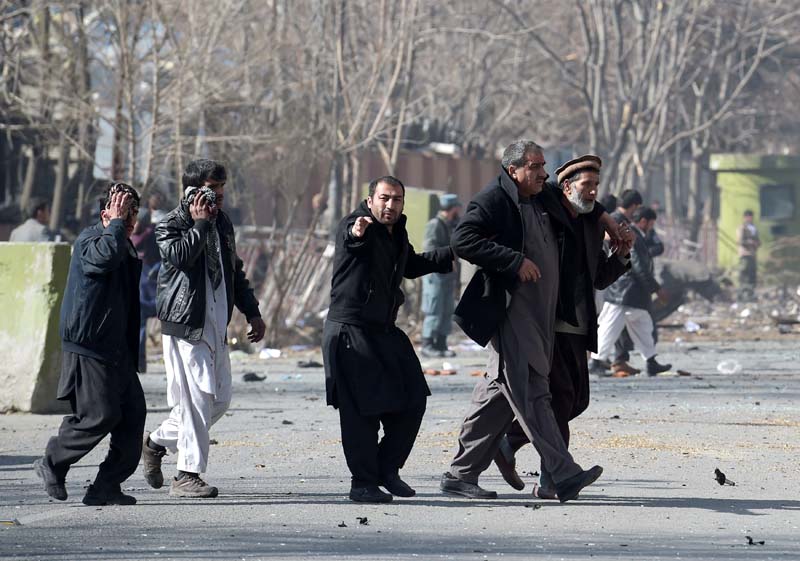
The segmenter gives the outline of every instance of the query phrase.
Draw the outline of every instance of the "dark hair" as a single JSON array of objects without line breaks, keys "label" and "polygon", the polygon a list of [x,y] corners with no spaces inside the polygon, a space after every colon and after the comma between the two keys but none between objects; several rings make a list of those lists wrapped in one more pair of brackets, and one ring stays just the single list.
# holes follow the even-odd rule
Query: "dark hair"
[{"label": "dark hair", "polygon": [[207,159],[198,159],[188,163],[182,176],[182,185],[184,189],[190,186],[200,187],[208,180],[220,182],[224,182],[227,178],[226,170],[224,165],[213,160]]},{"label": "dark hair", "polygon": [[39,211],[47,208],[49,204],[47,200],[41,197],[31,197],[27,203],[25,209],[25,213],[27,218],[34,218]]},{"label": "dark hair", "polygon": [[405,195],[405,186],[400,180],[393,176],[386,175],[378,178],[371,181],[368,188],[368,194],[370,198],[373,197],[377,186],[380,183],[385,183],[391,186],[401,188]]},{"label": "dark hair", "polygon": [[749,209],[748,209],[744,211],[743,216],[746,216],[753,217],[754,215],[753,211]]},{"label": "dark hair", "polygon": [[507,146],[504,151],[501,160],[501,166],[507,171],[510,166],[521,167],[526,163],[526,156],[531,153],[538,154],[543,153],[543,148],[533,141],[527,140],[518,140]]},{"label": "dark hair", "polygon": [[640,193],[633,189],[625,189],[622,193],[619,199],[619,203],[622,208],[627,209],[635,205],[643,205],[643,199]]},{"label": "dark hair", "polygon": [[609,193],[604,196],[600,198],[599,202],[606,210],[610,212],[618,206],[618,202],[616,196],[610,193]]},{"label": "dark hair", "polygon": [[110,182],[105,190],[103,197],[99,199],[100,204],[98,209],[101,211],[108,208],[110,204],[112,195],[117,192],[121,191],[130,194],[134,201],[134,205],[138,208],[140,205],[140,195],[135,189],[126,183],[118,182]]},{"label": "dark hair", "polygon": [[649,207],[639,207],[633,214],[633,222],[638,222],[644,219],[649,221],[657,219],[657,215],[656,211]]}]

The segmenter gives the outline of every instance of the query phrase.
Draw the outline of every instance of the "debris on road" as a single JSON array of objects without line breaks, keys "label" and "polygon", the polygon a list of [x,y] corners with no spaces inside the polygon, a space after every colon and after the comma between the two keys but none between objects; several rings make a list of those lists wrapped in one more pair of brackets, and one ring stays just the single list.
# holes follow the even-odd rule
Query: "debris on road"
[{"label": "debris on road", "polygon": [[751,536],[745,536],[747,540],[747,545],[763,545],[765,544],[765,540],[756,541],[755,542]]},{"label": "debris on road", "polygon": [[268,348],[264,347],[259,353],[259,358],[264,359],[276,358],[280,358],[281,354],[281,350],[279,349]]},{"label": "debris on road", "polygon": [[357,517],[357,519],[360,525],[369,525],[368,517]]},{"label": "debris on road", "polygon": [[735,482],[732,481],[727,478],[726,475],[717,468],[715,470],[715,478],[719,485],[726,485],[735,486]]},{"label": "debris on road", "polygon": [[242,377],[242,382],[260,382],[266,379],[266,376],[261,376],[253,372],[246,372]]},{"label": "debris on road", "polygon": [[338,523],[338,527],[343,528],[348,527],[344,521],[342,521],[339,525]]},{"label": "debris on road", "polygon": [[323,367],[323,364],[317,361],[313,360],[301,360],[297,362],[297,367],[302,368],[319,368]]},{"label": "debris on road", "polygon": [[718,363],[717,367],[717,371],[721,374],[736,374],[741,372],[742,368],[741,364],[735,360],[725,360]]}]

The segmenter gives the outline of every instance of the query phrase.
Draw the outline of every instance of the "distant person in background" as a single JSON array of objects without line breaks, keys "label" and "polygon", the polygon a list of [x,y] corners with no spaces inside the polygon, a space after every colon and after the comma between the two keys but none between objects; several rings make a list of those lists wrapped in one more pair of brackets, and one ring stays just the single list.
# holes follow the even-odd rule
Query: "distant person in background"
[{"label": "distant person in background", "polygon": [[756,227],[753,223],[754,215],[753,211],[748,209],[743,212],[743,222],[737,231],[736,236],[740,261],[739,282],[739,297],[748,299],[753,297],[757,281],[757,264],[756,257],[757,251],[761,244],[759,234]]},{"label": "distant person in background", "polygon": [[139,340],[138,371],[142,373],[146,372],[147,364],[146,356],[147,326],[148,319],[156,316],[157,273],[160,267],[160,256],[155,236],[155,226],[151,221],[152,214],[143,208],[139,213],[139,219],[130,238],[135,247],[142,262],[142,271],[139,284],[140,310],[140,327]]},{"label": "distant person in background", "polygon": [[[665,252],[665,247],[656,230],[655,225],[647,232],[645,241],[652,257],[656,257],[661,255]],[[654,200],[649,206],[657,215],[660,213],[661,204],[659,200]]]},{"label": "distant person in background", "polygon": [[631,226],[636,236],[631,253],[631,269],[607,289],[605,296],[605,302],[598,319],[598,352],[592,355],[595,371],[600,363],[603,369],[609,368],[608,361],[621,334],[626,327],[637,349],[646,361],[646,368],[648,375],[655,375],[670,369],[672,365],[658,363],[656,359],[656,350],[653,335],[653,322],[650,312],[653,292],[660,298],[666,298],[666,293],[655,278],[653,260],[645,242],[646,233],[655,223],[657,215],[651,208],[638,208],[633,214]]},{"label": "distant person in background", "polygon": [[50,219],[50,208],[47,200],[39,197],[31,197],[26,206],[25,213],[27,220],[13,230],[10,235],[9,242],[44,242],[53,241],[54,237],[48,227]]},{"label": "distant person in background", "polygon": [[[459,280],[457,266],[453,271],[444,274],[436,273],[423,277],[422,300],[422,310],[425,315],[422,330],[422,346],[421,354],[426,357],[452,357],[456,354],[447,347],[447,338],[452,328],[452,315],[454,310]],[[453,229],[457,223],[462,205],[455,194],[444,194],[439,199],[440,209],[437,215],[427,223],[423,243],[423,251],[427,252],[439,248],[449,248]]]},{"label": "distant person in background", "polygon": [[154,190],[148,197],[147,205],[151,223],[154,227],[166,216],[167,211],[162,208],[165,202],[164,196],[160,191]]}]

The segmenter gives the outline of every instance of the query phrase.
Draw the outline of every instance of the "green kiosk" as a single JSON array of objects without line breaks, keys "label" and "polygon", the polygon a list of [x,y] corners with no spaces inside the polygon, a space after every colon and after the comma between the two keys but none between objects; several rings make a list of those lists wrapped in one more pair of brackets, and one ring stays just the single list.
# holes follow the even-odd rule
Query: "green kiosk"
[{"label": "green kiosk", "polygon": [[797,211],[797,205],[800,201],[800,156],[763,156],[743,154],[715,154],[710,157],[710,169],[716,173],[716,182],[719,189],[719,216],[717,224],[717,243],[718,265],[725,268],[735,268],[739,261],[736,234],[745,210],[750,209],[754,214],[754,223],[758,229],[762,244],[758,254],[759,270],[773,256],[778,258],[778,269],[789,269],[797,272],[800,268],[800,244],[794,243],[791,238],[800,235],[800,215]]}]

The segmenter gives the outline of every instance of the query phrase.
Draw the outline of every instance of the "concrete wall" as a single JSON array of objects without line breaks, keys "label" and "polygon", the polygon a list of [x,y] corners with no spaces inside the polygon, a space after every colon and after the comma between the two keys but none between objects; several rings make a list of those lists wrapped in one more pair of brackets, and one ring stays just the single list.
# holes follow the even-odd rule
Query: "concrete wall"
[{"label": "concrete wall", "polygon": [[0,243],[0,348],[3,354],[0,364],[0,412],[17,410],[38,413],[64,411],[64,404],[55,400],[59,375],[61,346],[58,332],[59,314],[68,272],[70,256],[70,245],[63,243]]}]

